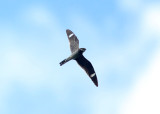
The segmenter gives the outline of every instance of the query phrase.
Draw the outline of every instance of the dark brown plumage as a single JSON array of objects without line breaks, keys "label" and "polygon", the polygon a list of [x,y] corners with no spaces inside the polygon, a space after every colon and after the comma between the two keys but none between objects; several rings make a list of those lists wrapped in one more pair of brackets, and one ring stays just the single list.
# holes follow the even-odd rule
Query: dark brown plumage
[{"label": "dark brown plumage", "polygon": [[60,66],[61,66],[67,62],[73,59],[74,60],[78,61],[77,62],[81,67],[81,68],[85,70],[87,74],[96,86],[98,87],[98,82],[96,74],[94,69],[92,65],[83,55],[83,54],[86,49],[84,48],[79,48],[79,41],[75,34],[70,30],[68,28],[66,31],[70,44],[70,49],[72,53],[71,56],[70,56],[66,59],[64,59],[61,63],[60,61]]}]

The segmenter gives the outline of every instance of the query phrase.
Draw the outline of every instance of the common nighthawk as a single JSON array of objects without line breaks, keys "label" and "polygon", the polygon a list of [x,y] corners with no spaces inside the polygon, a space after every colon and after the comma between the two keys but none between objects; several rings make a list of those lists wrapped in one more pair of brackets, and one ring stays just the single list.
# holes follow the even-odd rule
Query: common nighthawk
[{"label": "common nighthawk", "polygon": [[84,69],[95,85],[98,87],[98,82],[96,74],[92,65],[83,55],[83,52],[87,49],[83,48],[79,48],[79,41],[76,36],[71,30],[67,29],[66,31],[70,44],[70,49],[72,54],[67,58],[65,59],[61,62],[60,61],[60,66],[61,66],[67,62],[71,60],[76,60],[77,62],[81,67],[82,68]]}]

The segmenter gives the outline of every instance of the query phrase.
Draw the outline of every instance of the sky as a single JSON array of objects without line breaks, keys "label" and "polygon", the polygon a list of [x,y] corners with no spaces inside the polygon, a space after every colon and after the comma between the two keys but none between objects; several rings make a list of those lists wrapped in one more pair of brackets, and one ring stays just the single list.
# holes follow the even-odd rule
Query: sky
[{"label": "sky", "polygon": [[[72,1],[74,0],[61,0],[57,1],[45,0],[1,0],[0,3],[0,114],[160,114],[160,96],[160,69],[160,0],[103,0],[99,1],[95,0],[90,1],[82,0]],[[93,65],[98,78],[99,87],[95,86],[84,71],[80,68],[74,60],[73,60],[62,66],[59,65],[60,62],[71,54],[69,47],[69,43],[66,34],[66,29],[70,29],[75,33],[79,40],[79,44],[81,48],[86,48],[84,55]]]}]

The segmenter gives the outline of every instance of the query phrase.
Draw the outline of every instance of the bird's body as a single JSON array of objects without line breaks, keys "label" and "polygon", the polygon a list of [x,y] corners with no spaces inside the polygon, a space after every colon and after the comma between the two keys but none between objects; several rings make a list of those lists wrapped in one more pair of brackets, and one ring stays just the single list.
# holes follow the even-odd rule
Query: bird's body
[{"label": "bird's body", "polygon": [[83,48],[79,49],[72,53],[69,57],[65,59],[61,62],[60,61],[60,66],[61,66],[67,62],[73,59],[74,60],[75,60],[82,55],[83,52],[82,49]]},{"label": "bird's body", "polygon": [[86,49],[84,48],[79,48],[79,41],[75,35],[71,30],[67,29],[66,31],[70,44],[70,48],[72,53],[69,57],[65,59],[61,62],[60,61],[60,66],[61,66],[67,62],[71,60],[76,60],[79,65],[83,68],[94,83],[98,88],[98,82],[96,74],[92,65],[83,55],[83,53],[84,53]]}]

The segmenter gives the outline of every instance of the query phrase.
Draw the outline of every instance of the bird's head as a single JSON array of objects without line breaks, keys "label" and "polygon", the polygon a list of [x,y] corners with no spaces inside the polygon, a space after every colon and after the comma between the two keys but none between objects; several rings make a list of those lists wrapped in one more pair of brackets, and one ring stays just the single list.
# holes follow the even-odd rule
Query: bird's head
[{"label": "bird's head", "polygon": [[80,50],[82,53],[85,52],[86,49],[84,48],[80,48]]}]

